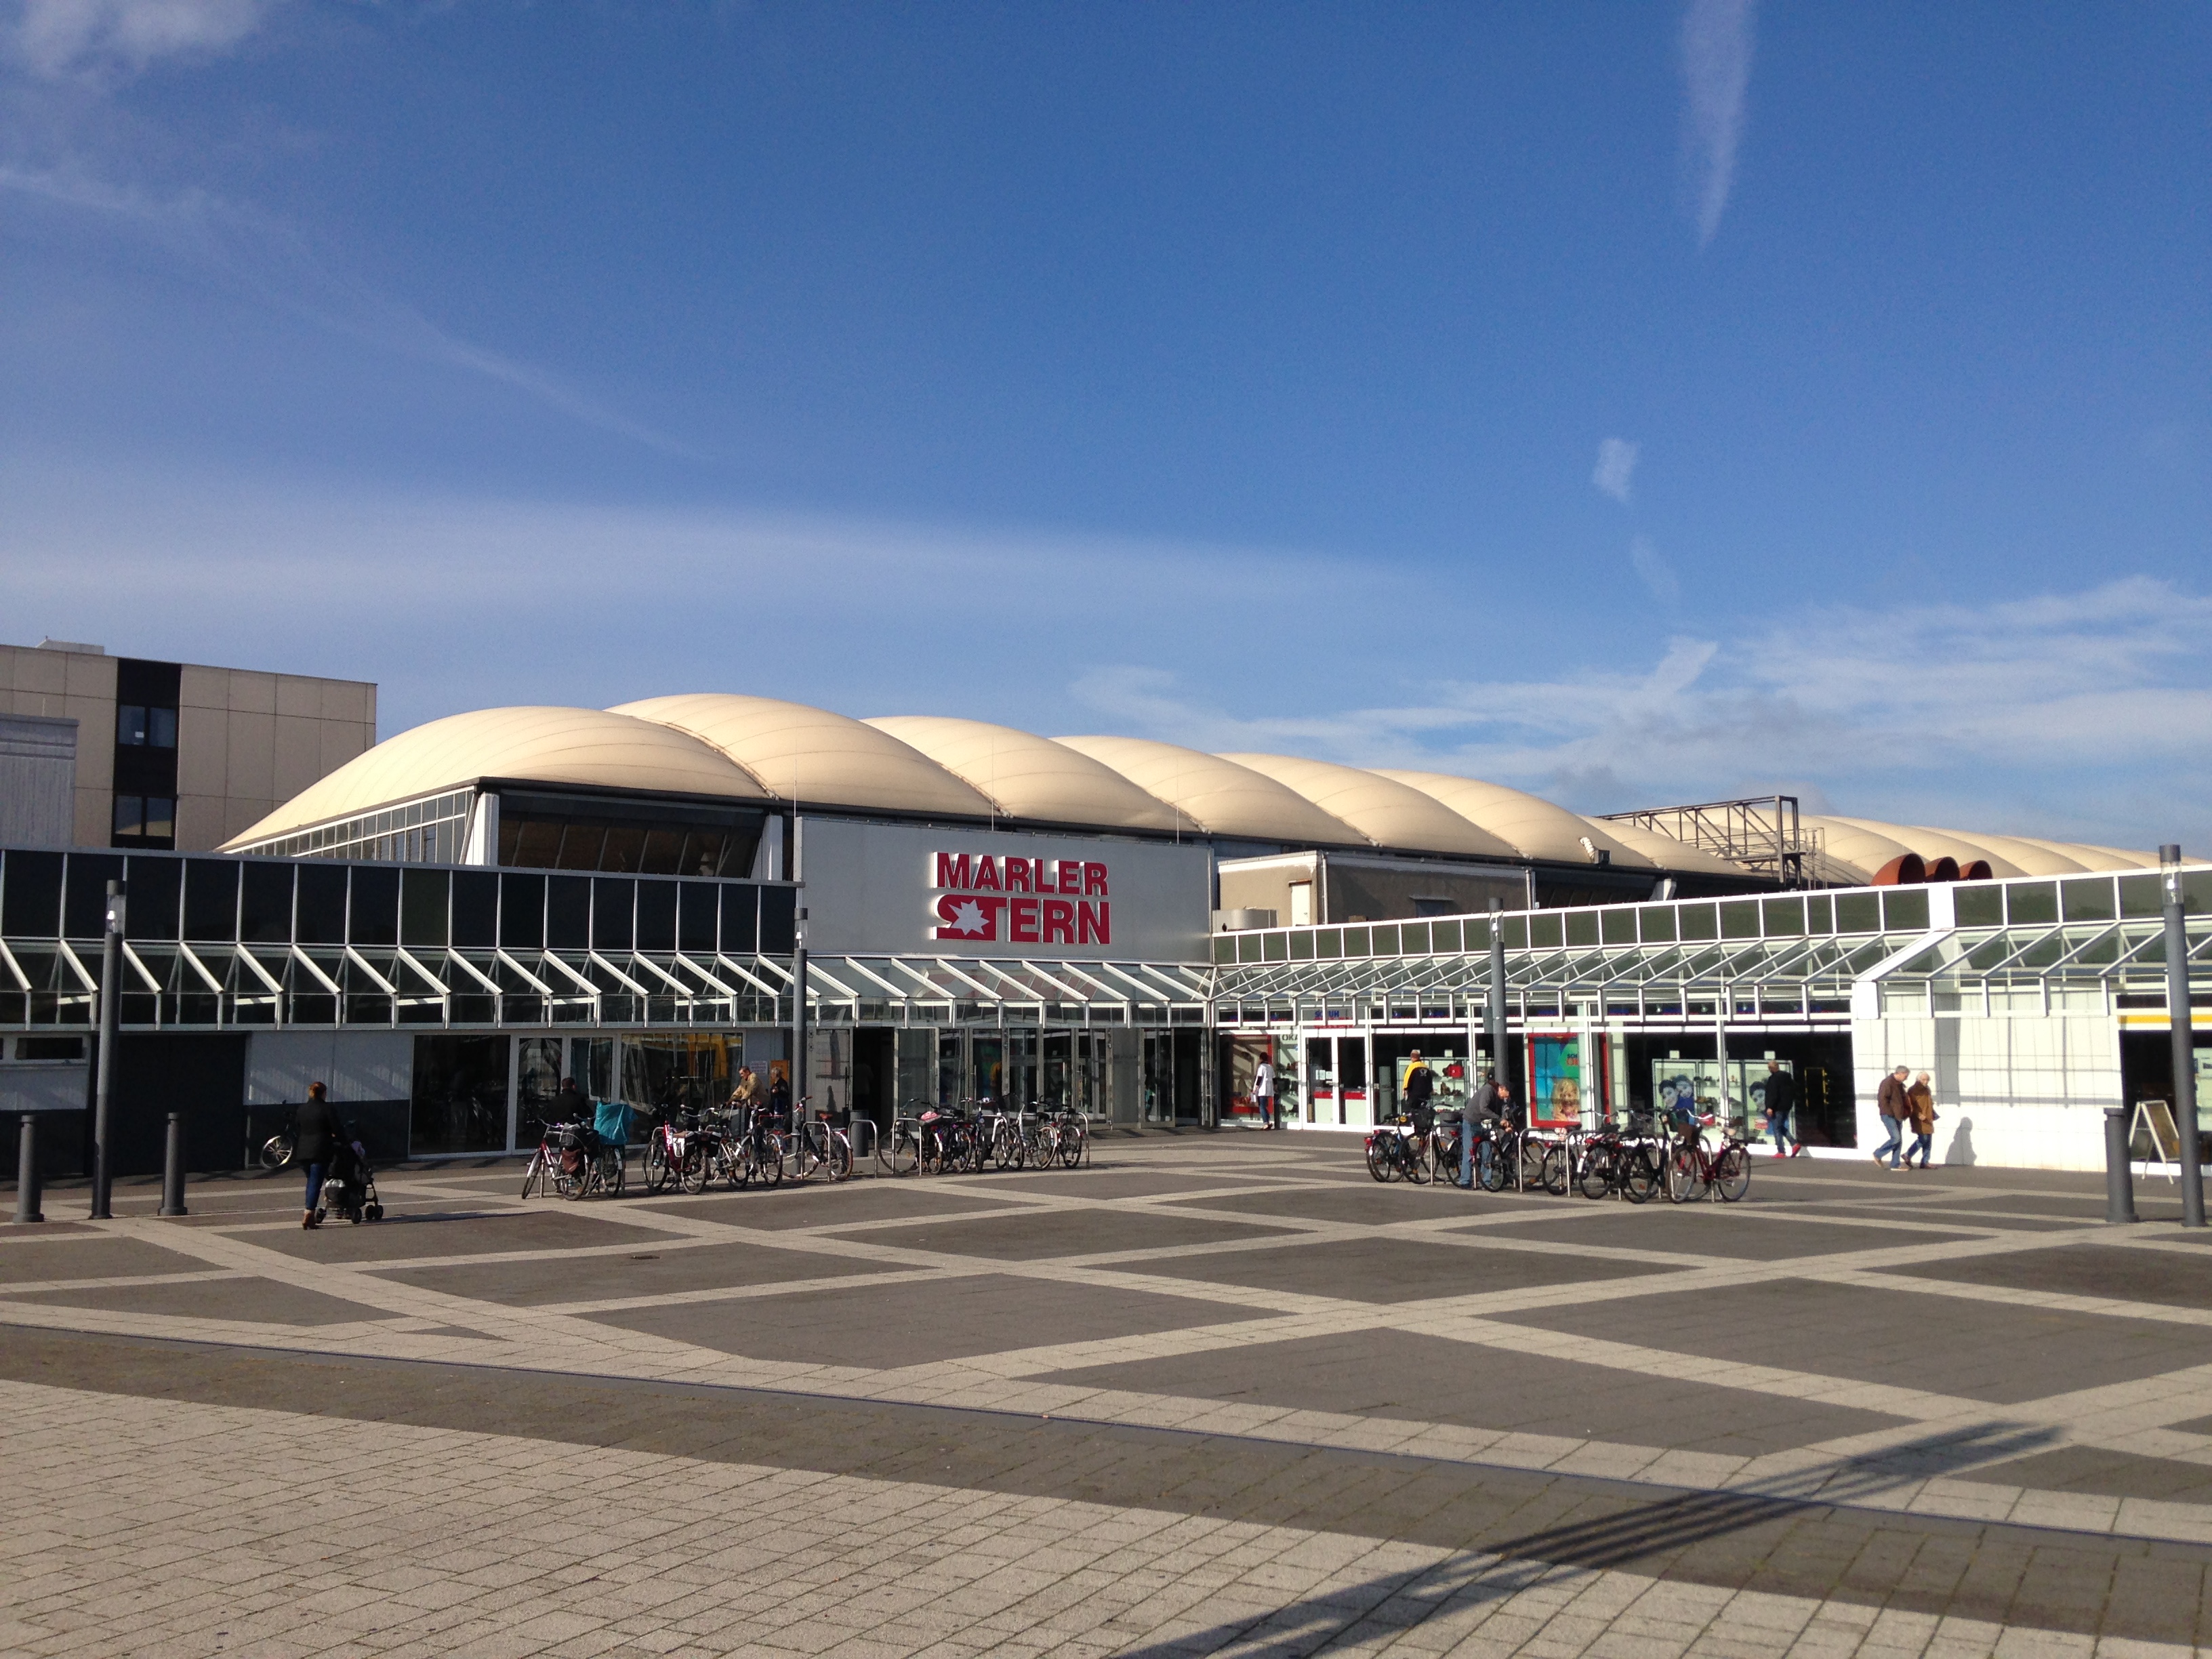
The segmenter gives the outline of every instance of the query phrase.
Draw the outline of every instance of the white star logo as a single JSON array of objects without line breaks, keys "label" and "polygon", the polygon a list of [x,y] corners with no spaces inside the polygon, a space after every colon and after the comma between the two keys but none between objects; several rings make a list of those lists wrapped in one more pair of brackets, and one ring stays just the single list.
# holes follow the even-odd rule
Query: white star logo
[{"label": "white star logo", "polygon": [[986,930],[987,921],[979,903],[970,901],[958,904],[950,925],[952,931],[980,937]]}]

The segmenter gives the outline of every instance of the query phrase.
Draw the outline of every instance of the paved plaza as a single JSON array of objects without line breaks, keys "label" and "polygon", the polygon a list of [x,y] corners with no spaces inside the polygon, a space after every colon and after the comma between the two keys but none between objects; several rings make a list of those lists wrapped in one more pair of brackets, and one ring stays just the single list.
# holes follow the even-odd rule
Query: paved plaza
[{"label": "paved plaza", "polygon": [[84,1224],[82,1188],[50,1190],[46,1226],[0,1228],[0,1396],[8,1443],[0,1652],[165,1655],[1067,1654],[1988,1655],[2167,1653],[2212,1641],[2212,1240],[2180,1231],[2172,1188],[2148,1183],[2140,1226],[2106,1228],[2099,1183],[2076,1176],[1972,1169],[1889,1175],[1865,1161],[1759,1161],[1745,1204],[1674,1206],[1375,1185],[1349,1138],[1235,1133],[1101,1139],[1091,1168],[619,1201],[519,1200],[516,1163],[387,1171],[383,1224],[301,1231],[295,1175],[196,1183],[187,1220],[159,1220],[152,1187],[119,1189],[113,1223]]}]

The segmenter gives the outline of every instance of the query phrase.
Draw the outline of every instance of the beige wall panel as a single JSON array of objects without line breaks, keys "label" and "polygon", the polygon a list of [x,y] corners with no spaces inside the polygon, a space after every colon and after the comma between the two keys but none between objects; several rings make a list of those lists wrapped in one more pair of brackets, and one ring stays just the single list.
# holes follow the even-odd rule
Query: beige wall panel
[{"label": "beige wall panel", "polygon": [[251,671],[232,670],[229,676],[229,707],[234,712],[272,715],[276,711],[276,675]]},{"label": "beige wall panel", "polygon": [[365,728],[356,721],[327,720],[316,722],[318,736],[318,778],[331,774],[372,746],[365,740]]},{"label": "beige wall panel", "polygon": [[180,794],[177,805],[176,846],[179,851],[210,851],[227,838],[225,821],[226,801],[220,795]]},{"label": "beige wall panel", "polygon": [[222,709],[188,703],[180,708],[179,720],[178,784],[180,797],[191,795],[218,797],[227,792],[228,714]]},{"label": "beige wall panel", "polygon": [[234,712],[229,716],[226,775],[228,793],[236,797],[265,799],[276,797],[275,777],[276,719],[273,714]]},{"label": "beige wall panel", "polygon": [[16,690],[58,697],[65,694],[68,654],[27,648],[15,650],[14,683]]},{"label": "beige wall panel", "polygon": [[112,790],[104,784],[97,787],[79,787],[75,793],[75,842],[80,847],[106,848],[111,842],[112,828]]},{"label": "beige wall panel", "polygon": [[232,797],[224,802],[225,832],[222,840],[226,843],[274,811],[277,802],[272,798]]},{"label": "beige wall panel", "polygon": [[319,692],[321,717],[327,720],[366,723],[369,717],[368,703],[371,687],[363,683],[331,679],[316,682]]},{"label": "beige wall panel", "polygon": [[70,696],[113,699],[117,680],[117,662],[113,658],[56,653],[66,664],[66,687]]},{"label": "beige wall panel", "polygon": [[179,698],[180,708],[226,710],[229,708],[229,670],[187,665],[181,669]]},{"label": "beige wall panel", "polygon": [[115,744],[116,705],[111,698],[70,696],[60,700],[60,706],[50,711],[79,721],[77,775],[81,785],[107,787],[112,779]]},{"label": "beige wall panel", "polygon": [[323,717],[323,682],[314,678],[280,674],[276,677],[276,712],[283,717],[301,717],[318,720]]},{"label": "beige wall panel", "polygon": [[318,719],[278,715],[274,725],[274,787],[271,793],[278,799],[288,799],[314,783],[321,775],[321,730],[324,723]]}]

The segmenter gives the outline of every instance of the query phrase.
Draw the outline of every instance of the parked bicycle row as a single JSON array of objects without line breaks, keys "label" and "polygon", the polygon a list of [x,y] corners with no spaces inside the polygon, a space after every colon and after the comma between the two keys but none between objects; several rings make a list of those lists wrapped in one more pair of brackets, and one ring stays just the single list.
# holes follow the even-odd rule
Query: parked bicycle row
[{"label": "parked bicycle row", "polygon": [[[863,1118],[836,1124],[825,1110],[794,1116],[769,1104],[738,1103],[700,1110],[675,1107],[652,1115],[638,1157],[638,1176],[647,1194],[672,1190],[696,1194],[720,1183],[732,1191],[819,1180],[845,1182],[864,1165],[886,1176],[967,1173],[1035,1167],[1079,1168],[1089,1157],[1089,1132],[1083,1115],[1068,1108],[1024,1110],[980,1099],[943,1109],[917,1103],[896,1117],[886,1133]],[[621,1196],[629,1187],[633,1111],[623,1103],[590,1103],[564,1087],[524,1176],[523,1196]],[[872,1155],[855,1158],[856,1133]]]},{"label": "parked bicycle row", "polygon": [[1677,1124],[1663,1135],[1648,1113],[1588,1128],[1534,1132],[1510,1115],[1468,1121],[1458,1115],[1440,1118],[1425,1113],[1404,1115],[1375,1127],[1366,1137],[1366,1163],[1374,1180],[1476,1186],[1487,1192],[1540,1191],[1563,1196],[1571,1191],[1594,1200],[1613,1195],[1637,1205],[1661,1194],[1679,1204],[1706,1196],[1733,1203],[1748,1192],[1751,1171],[1750,1147],[1738,1133],[1721,1131],[1710,1116]]}]

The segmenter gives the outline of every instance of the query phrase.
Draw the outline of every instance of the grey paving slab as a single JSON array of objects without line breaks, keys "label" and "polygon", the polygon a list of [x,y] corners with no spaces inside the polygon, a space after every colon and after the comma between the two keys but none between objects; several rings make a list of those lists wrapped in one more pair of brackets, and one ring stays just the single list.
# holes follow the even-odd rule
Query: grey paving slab
[{"label": "grey paving slab", "polygon": [[1458,1212],[1475,1200],[1448,1186],[1385,1185],[1368,1181],[1359,1184],[1334,1183],[1320,1188],[1265,1188],[1181,1201],[1218,1211],[1264,1217],[1290,1217],[1351,1225],[1382,1225]]},{"label": "grey paving slab", "polygon": [[938,1182],[908,1178],[857,1180],[842,1183],[787,1183],[776,1188],[719,1193],[684,1199],[647,1200],[639,1207],[690,1218],[757,1229],[809,1229],[906,1218],[1018,1212],[1021,1207],[1007,1200],[969,1191]]},{"label": "grey paving slab", "polygon": [[1280,1227],[1212,1220],[1166,1213],[1078,1208],[1024,1212],[1013,1215],[916,1221],[912,1226],[873,1229],[862,1236],[867,1242],[949,1255],[1003,1259],[1072,1256],[1129,1250],[1173,1248],[1276,1236],[1286,1231]]},{"label": "grey paving slab", "polygon": [[1961,1478],[1972,1481],[2030,1488],[2198,1504],[2212,1504],[2212,1467],[2183,1461],[2142,1456],[2105,1448],[2068,1446],[2018,1459],[1985,1465],[1962,1474]]},{"label": "grey paving slab", "polygon": [[1579,1438],[1599,1431],[1628,1443],[1748,1455],[1897,1426],[1903,1420],[1880,1413],[1656,1377],[1388,1329],[1371,1330],[1084,1368],[1042,1379],[1061,1383]]},{"label": "grey paving slab", "polygon": [[1599,1249],[1627,1249],[1712,1255],[1717,1259],[1771,1261],[1961,1240],[1977,1236],[1965,1232],[1911,1231],[1838,1224],[1795,1217],[1749,1218],[1714,1205],[1646,1204],[1639,1206],[1590,1206],[1589,1211],[1553,1211],[1542,1219],[1498,1222],[1480,1227],[1481,1235],[1526,1238]]},{"label": "grey paving slab", "polygon": [[1887,1269],[1893,1275],[2158,1304],[2212,1310],[2212,1258],[2170,1251],[2150,1251],[2078,1242],[2063,1246]]},{"label": "grey paving slab", "polygon": [[389,1213],[382,1222],[356,1225],[329,1224],[315,1231],[278,1229],[234,1235],[246,1243],[304,1261],[354,1263],[427,1257],[635,1243],[649,1249],[665,1233],[605,1218],[569,1214],[549,1203],[548,1207],[481,1212]]},{"label": "grey paving slab", "polygon": [[377,1276],[430,1290],[512,1308],[770,1285],[792,1280],[860,1275],[883,1270],[863,1261],[750,1244],[693,1245],[663,1240],[659,1247],[608,1255],[489,1262],[458,1261],[451,1265],[398,1269]]},{"label": "grey paving slab", "polygon": [[1076,1170],[1014,1171],[985,1177],[990,1181],[1006,1180],[1010,1191],[1098,1200],[1164,1196],[1200,1189],[1249,1184],[1236,1173],[1210,1170],[1189,1170],[1117,1168],[1103,1162],[1095,1162]]},{"label": "grey paving slab", "polygon": [[1585,1256],[1395,1238],[1354,1237],[1322,1239],[1249,1251],[1230,1251],[1142,1263],[1141,1271],[1151,1275],[1337,1298],[1362,1304],[1390,1304],[1438,1297],[1460,1297],[1519,1285],[1567,1285],[1649,1275],[1656,1285],[1678,1269],[1668,1266]]},{"label": "grey paving slab", "polygon": [[2044,1217],[2024,1217],[1989,1212],[1954,1212],[1929,1206],[1817,1204],[1805,1206],[1791,1213],[1808,1218],[1828,1219],[1856,1218],[1866,1222],[1911,1222],[1917,1228],[1971,1227],[2008,1232],[2061,1234],[2075,1231],[2102,1223]]},{"label": "grey paving slab", "polygon": [[[2009,1405],[2212,1362],[2212,1330],[2028,1307],[1888,1293],[1877,1286],[1783,1279],[1741,1287],[1693,1307],[1663,1291],[1607,1308],[1604,1330],[1607,1339],[1677,1352],[1805,1371]],[[1498,1315],[1500,1321],[1569,1332],[1583,1327],[1587,1316],[1570,1307]]]},{"label": "grey paving slab", "polygon": [[86,1232],[45,1242],[11,1243],[0,1251],[0,1285],[60,1279],[118,1277],[203,1270],[207,1264],[196,1258],[136,1239],[100,1236]]},{"label": "grey paving slab", "polygon": [[9,1302],[25,1302],[52,1306],[155,1314],[173,1317],[305,1327],[344,1323],[388,1317],[385,1310],[280,1281],[255,1278],[100,1286],[32,1293],[0,1299],[0,1320],[4,1320]]},{"label": "grey paving slab", "polygon": [[991,1352],[1230,1322],[1255,1315],[1213,1303],[1123,1290],[981,1274],[943,1281],[835,1289],[729,1303],[692,1304],[595,1315],[601,1322],[760,1359],[892,1369]]}]

